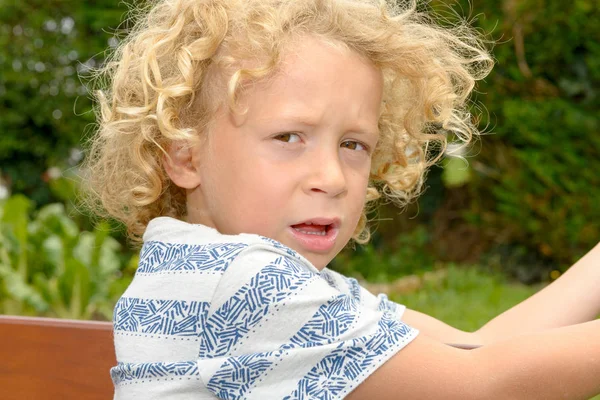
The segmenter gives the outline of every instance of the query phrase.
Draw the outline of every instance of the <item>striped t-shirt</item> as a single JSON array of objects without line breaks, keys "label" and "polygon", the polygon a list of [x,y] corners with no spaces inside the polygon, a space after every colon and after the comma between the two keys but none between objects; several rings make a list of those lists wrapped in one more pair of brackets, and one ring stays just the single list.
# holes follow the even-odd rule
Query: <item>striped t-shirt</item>
[{"label": "striped t-shirt", "polygon": [[171,400],[192,399],[339,399],[347,395],[388,359],[416,337],[418,331],[400,322],[404,307],[388,300],[385,295],[373,296],[355,281],[326,268],[320,271],[301,255],[276,241],[256,235],[244,234],[229,237],[203,225],[194,225],[166,217],[151,220],[145,234],[138,269],[132,282],[118,302],[114,312],[114,338],[118,364],[110,370],[115,387],[115,399]]}]

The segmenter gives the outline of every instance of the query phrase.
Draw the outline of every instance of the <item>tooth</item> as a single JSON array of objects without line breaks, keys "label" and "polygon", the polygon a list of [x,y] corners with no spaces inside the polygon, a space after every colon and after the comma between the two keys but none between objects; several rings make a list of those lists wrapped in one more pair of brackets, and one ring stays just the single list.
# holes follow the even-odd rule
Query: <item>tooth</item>
[{"label": "tooth", "polygon": [[296,230],[301,233],[311,235],[326,236],[326,232],[325,231],[321,232],[309,232],[300,230],[295,228],[295,230]]}]

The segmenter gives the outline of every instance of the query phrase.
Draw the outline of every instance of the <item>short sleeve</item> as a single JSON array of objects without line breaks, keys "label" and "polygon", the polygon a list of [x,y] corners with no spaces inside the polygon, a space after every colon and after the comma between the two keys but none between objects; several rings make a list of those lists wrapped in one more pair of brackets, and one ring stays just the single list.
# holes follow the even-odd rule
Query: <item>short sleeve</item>
[{"label": "short sleeve", "polygon": [[206,316],[198,363],[199,372],[207,388],[216,396],[223,399],[263,399],[267,398],[288,399],[342,399],[386,361],[417,336],[418,331],[401,322],[393,310],[372,306],[372,300],[358,284],[340,288],[330,279],[333,275],[322,274],[306,261],[266,246],[250,246],[233,261],[223,275]]},{"label": "short sleeve", "polygon": [[326,280],[333,286],[346,293],[352,293],[355,291],[360,291],[360,295],[361,303],[366,307],[379,310],[386,311],[394,315],[397,320],[401,321],[406,309],[404,305],[391,301],[386,294],[382,293],[375,295],[359,284],[357,280],[353,278],[347,277],[335,271],[325,268],[321,272],[322,277]]}]

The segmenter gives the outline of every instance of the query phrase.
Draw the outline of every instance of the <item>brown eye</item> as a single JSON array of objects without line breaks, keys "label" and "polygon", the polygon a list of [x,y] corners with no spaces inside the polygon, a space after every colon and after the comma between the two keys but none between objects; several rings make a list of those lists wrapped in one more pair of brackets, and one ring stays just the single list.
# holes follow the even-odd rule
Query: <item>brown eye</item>
[{"label": "brown eye", "polygon": [[294,133],[282,133],[275,136],[274,139],[284,142],[289,143],[295,143],[300,141],[300,138],[298,134]]},{"label": "brown eye", "polygon": [[346,148],[352,150],[367,150],[366,146],[359,142],[355,141],[346,141],[341,143],[341,147]]}]

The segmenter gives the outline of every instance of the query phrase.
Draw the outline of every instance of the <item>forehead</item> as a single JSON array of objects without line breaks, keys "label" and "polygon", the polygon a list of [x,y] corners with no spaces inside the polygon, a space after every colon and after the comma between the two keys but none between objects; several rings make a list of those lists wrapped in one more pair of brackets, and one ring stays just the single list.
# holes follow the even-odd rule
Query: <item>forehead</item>
[{"label": "forehead", "polygon": [[360,124],[370,131],[376,131],[380,110],[383,87],[383,79],[381,71],[368,60],[341,44],[329,42],[314,37],[306,36],[288,44],[274,73],[266,79],[259,80],[246,85],[239,98],[239,107],[249,111],[248,118],[267,119],[281,115],[300,116],[315,123],[329,116],[334,111],[339,114],[337,118],[345,118],[350,123]]}]

